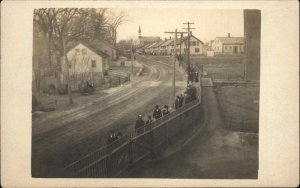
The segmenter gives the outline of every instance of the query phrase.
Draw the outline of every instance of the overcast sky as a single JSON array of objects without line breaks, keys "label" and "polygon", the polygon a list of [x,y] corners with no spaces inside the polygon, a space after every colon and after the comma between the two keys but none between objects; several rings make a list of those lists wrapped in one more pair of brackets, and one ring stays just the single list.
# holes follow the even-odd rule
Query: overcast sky
[{"label": "overcast sky", "polygon": [[190,27],[197,28],[192,30],[194,36],[195,36],[204,42],[211,40],[218,36],[227,36],[227,32],[234,36],[244,37],[243,14],[243,10],[212,10],[190,9],[110,9],[114,12],[125,12],[127,15],[127,19],[129,20],[118,28],[118,40],[133,38],[138,38],[138,28],[140,24],[143,36],[159,36],[163,39],[170,36],[170,34],[164,34],[165,31],[174,31],[176,28],[182,30],[182,28],[187,27],[187,25],[183,25],[183,21],[184,22],[190,21],[195,23]]}]

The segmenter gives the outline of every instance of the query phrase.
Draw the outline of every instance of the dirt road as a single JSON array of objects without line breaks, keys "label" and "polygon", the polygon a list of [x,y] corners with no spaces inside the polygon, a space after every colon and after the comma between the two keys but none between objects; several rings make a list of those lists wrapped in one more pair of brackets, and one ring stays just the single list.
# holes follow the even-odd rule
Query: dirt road
[{"label": "dirt road", "polygon": [[[146,115],[151,113],[155,104],[163,105],[171,102],[171,80],[173,72],[171,66],[172,59],[167,58],[163,58],[163,61],[149,57],[138,56],[137,60],[144,65],[145,69],[144,73],[139,77],[134,80],[131,84],[104,96],[97,96],[87,104],[72,110],[37,120],[33,120],[32,127],[32,175],[35,177],[64,177],[63,167],[77,160],[101,146],[106,142],[107,134],[110,129],[115,129],[124,133],[134,127],[134,123],[138,114],[142,114]],[[177,91],[183,90],[184,86],[184,77],[181,72],[176,71],[176,79],[178,84]]]}]

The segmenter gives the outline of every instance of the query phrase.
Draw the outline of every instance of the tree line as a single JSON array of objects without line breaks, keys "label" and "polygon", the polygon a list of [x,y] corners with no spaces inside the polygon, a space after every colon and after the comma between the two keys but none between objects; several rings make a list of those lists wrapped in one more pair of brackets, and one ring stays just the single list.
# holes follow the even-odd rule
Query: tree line
[{"label": "tree line", "polygon": [[[94,9],[96,8],[42,8],[40,9],[35,9],[33,19],[34,35],[38,35],[43,41],[43,49],[37,49],[37,46],[33,46],[34,52],[39,58],[33,63],[37,90],[40,90],[40,78],[46,75],[54,74],[60,71],[61,67],[60,65],[53,65],[53,61],[52,56],[53,52],[58,52],[60,57],[64,56],[65,57],[64,61],[68,64],[68,60],[66,57],[66,49],[69,41],[88,40],[98,39],[107,41],[116,47],[117,35],[117,28],[126,21],[126,16],[124,12],[116,13],[104,8]],[[68,85],[69,102],[72,103],[72,98],[69,84]],[[47,72],[41,75],[41,69],[45,69]],[[67,70],[67,82],[69,83],[69,74]]]}]

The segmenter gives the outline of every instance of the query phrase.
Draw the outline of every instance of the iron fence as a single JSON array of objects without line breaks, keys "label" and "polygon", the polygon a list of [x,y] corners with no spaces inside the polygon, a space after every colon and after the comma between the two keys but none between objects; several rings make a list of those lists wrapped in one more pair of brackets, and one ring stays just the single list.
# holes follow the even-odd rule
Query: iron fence
[{"label": "iron fence", "polygon": [[71,177],[115,177],[132,165],[147,157],[155,156],[155,153],[167,147],[168,141],[175,137],[178,134],[182,132],[200,118],[200,102],[198,99],[193,102],[189,103],[175,111],[145,126],[140,128],[142,130],[134,130],[123,136],[114,142],[91,153],[79,160],[65,167],[65,170],[71,173]]},{"label": "iron fence", "polygon": [[187,104],[165,116],[157,120],[138,129],[130,131],[117,140],[108,145],[102,147],[65,167],[65,170],[73,177],[116,177],[124,171],[134,164],[147,157],[152,157],[157,155],[161,151],[167,148],[170,140],[175,139],[178,134],[182,133],[190,127],[201,118],[201,75],[197,86],[196,86],[198,95],[197,99]]}]

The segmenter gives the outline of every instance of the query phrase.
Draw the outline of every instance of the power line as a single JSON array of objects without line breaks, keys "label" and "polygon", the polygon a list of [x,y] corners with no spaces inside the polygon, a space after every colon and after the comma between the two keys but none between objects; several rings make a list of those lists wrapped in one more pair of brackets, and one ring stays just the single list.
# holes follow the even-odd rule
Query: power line
[{"label": "power line", "polygon": [[[172,91],[173,96],[173,100],[175,100],[176,91],[175,90],[175,68],[176,64],[177,50],[177,36],[178,34],[183,35],[183,33],[188,33],[186,32],[178,32],[176,28],[175,31],[176,32],[171,31],[163,32],[169,34],[173,34],[175,35],[174,40],[174,58],[173,73],[173,78],[172,83],[173,93]],[[180,48],[180,52],[181,54],[181,50]],[[180,43],[181,45],[181,40]]]},{"label": "power line", "polygon": [[191,22],[187,21],[189,22],[182,23],[188,26],[187,28],[183,28],[183,29],[187,29],[188,31],[187,30],[188,35],[187,44],[188,45],[187,52],[188,56],[187,54],[187,62],[188,68],[187,72],[188,72],[187,84],[189,84],[190,79],[189,74],[190,76],[190,30],[193,29],[197,29],[195,28],[191,28],[190,25],[195,23]]}]

